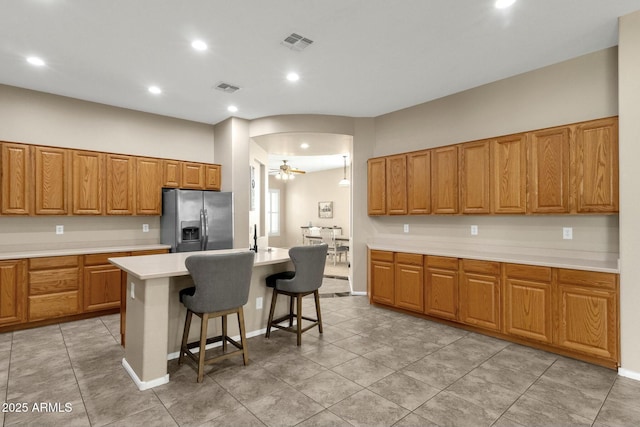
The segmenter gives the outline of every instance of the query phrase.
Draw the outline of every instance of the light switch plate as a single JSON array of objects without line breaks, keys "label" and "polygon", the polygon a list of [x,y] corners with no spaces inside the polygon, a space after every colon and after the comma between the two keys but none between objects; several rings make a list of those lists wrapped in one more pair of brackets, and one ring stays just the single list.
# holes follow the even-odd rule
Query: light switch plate
[{"label": "light switch plate", "polygon": [[563,227],[563,239],[568,240],[572,240],[573,238],[573,231],[572,227]]},{"label": "light switch plate", "polygon": [[142,227],[142,231],[146,233],[147,232],[149,232],[149,224],[143,224]]},{"label": "light switch plate", "polygon": [[263,307],[263,298],[261,297],[257,297],[256,300],[256,309],[262,309]]},{"label": "light switch plate", "polygon": [[56,225],[56,233],[57,235],[61,235],[64,234],[64,226],[62,225]]},{"label": "light switch plate", "polygon": [[470,232],[472,236],[474,236],[478,235],[478,226],[476,225],[471,225],[470,228]]}]

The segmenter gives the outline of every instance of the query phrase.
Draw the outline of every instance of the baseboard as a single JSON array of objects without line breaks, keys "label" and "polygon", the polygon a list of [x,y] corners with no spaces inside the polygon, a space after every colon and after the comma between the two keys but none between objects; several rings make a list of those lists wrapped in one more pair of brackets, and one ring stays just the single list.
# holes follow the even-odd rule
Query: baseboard
[{"label": "baseboard", "polygon": [[367,294],[367,292],[363,291],[353,291],[350,293],[354,296],[366,296]]},{"label": "baseboard", "polygon": [[162,377],[149,381],[142,381],[137,375],[132,368],[128,363],[124,357],[122,360],[122,364],[125,370],[130,376],[133,380],[137,387],[142,391],[165,384],[169,383],[169,374],[167,374]]},{"label": "baseboard", "polygon": [[640,381],[640,373],[629,370],[622,368],[618,368],[618,375],[635,380]]}]

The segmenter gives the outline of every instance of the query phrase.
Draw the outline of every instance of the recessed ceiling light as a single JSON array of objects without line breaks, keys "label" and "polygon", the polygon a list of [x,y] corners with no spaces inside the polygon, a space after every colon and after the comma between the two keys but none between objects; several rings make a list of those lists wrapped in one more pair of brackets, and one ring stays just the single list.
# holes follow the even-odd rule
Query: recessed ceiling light
[{"label": "recessed ceiling light", "polygon": [[196,49],[194,50],[202,51],[207,50],[208,46],[207,45],[204,41],[200,40],[194,40],[191,44],[192,48]]},{"label": "recessed ceiling light", "polygon": [[305,149],[309,148],[309,144],[307,143],[302,143],[300,146],[300,148]]},{"label": "recessed ceiling light", "polygon": [[153,94],[161,94],[162,92],[162,91],[159,87],[155,86],[150,86],[148,89],[149,92]]},{"label": "recessed ceiling light", "polygon": [[41,59],[41,58],[33,56],[27,58],[27,62],[35,66],[44,66],[45,64],[44,60]]},{"label": "recessed ceiling light", "polygon": [[516,0],[496,0],[496,2],[494,4],[495,7],[499,9],[503,9],[509,7],[514,4]]},{"label": "recessed ceiling light", "polygon": [[230,112],[237,112],[238,110],[239,109],[235,106],[231,105],[232,106],[228,106],[227,109]]},{"label": "recessed ceiling light", "polygon": [[300,77],[299,76],[297,73],[292,72],[288,74],[287,73],[286,79],[292,82],[298,81]]}]

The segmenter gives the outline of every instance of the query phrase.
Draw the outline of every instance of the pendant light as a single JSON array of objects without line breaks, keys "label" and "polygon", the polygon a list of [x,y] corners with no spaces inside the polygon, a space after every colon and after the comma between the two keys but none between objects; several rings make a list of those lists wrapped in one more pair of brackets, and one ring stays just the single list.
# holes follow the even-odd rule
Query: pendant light
[{"label": "pendant light", "polygon": [[343,179],[340,180],[338,184],[339,186],[343,187],[347,187],[350,185],[350,181],[347,179],[346,174],[346,161],[347,155],[343,156],[344,166],[343,175]]}]

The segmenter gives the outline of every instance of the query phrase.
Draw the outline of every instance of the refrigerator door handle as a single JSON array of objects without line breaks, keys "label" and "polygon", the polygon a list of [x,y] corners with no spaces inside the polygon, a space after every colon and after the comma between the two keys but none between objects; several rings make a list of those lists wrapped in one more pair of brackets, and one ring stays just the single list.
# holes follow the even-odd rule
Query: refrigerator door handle
[{"label": "refrigerator door handle", "polygon": [[207,209],[203,209],[203,228],[204,232],[203,237],[202,251],[207,250],[208,240],[209,235],[208,224],[208,213]]}]

